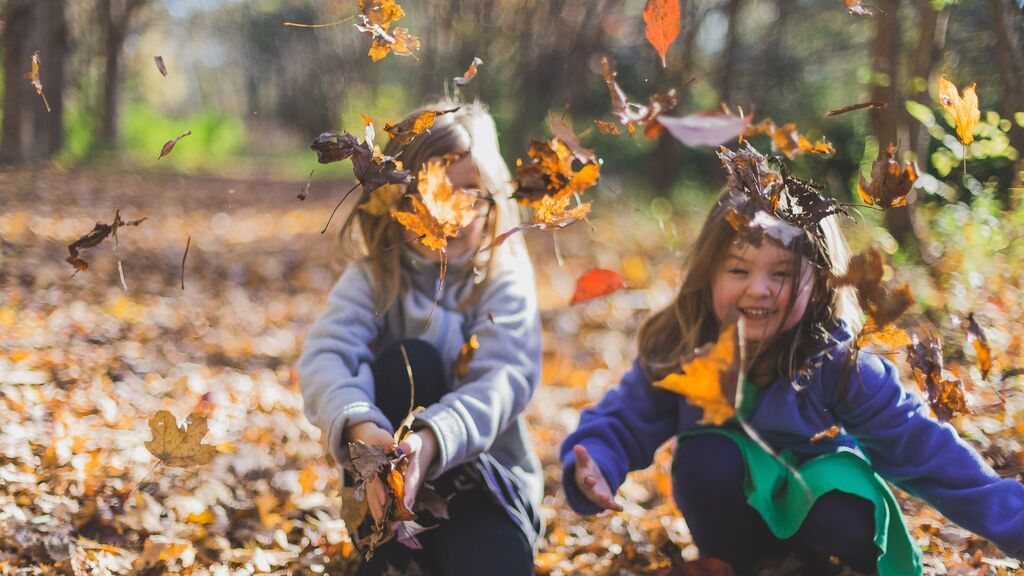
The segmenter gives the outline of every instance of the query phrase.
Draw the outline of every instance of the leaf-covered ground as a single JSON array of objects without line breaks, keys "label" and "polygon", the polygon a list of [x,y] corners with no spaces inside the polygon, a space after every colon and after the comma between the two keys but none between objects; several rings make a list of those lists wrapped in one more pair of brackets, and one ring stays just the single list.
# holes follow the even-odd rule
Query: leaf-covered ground
[{"label": "leaf-covered ground", "polygon": [[[0,387],[0,574],[155,574],[350,573],[356,560],[339,508],[337,473],[321,445],[319,433],[303,416],[293,367],[304,335],[335,278],[333,236],[319,233],[345,183],[315,182],[305,203],[295,199],[302,183],[249,182],[155,174],[43,171],[8,172],[0,181]],[[667,447],[649,470],[633,475],[620,492],[626,511],[592,520],[570,513],[559,491],[558,444],[574,426],[580,409],[613,385],[631,360],[637,322],[651,308],[669,301],[677,284],[678,254],[692,231],[683,215],[658,225],[624,197],[606,202],[613,210],[556,234],[564,265],[558,267],[551,233],[527,232],[537,269],[545,329],[544,382],[527,414],[547,475],[547,536],[536,561],[540,574],[645,574],[669,566],[669,554],[697,557],[684,522],[671,505]],[[934,311],[919,324],[934,323],[954,349],[960,345],[937,306],[945,304],[962,312],[976,303],[995,350],[998,377],[982,383],[968,350],[946,356],[967,383],[972,413],[953,422],[1003,475],[1021,477],[1024,397],[1016,370],[1024,365],[1020,327],[1022,286],[1013,261],[984,254],[993,271],[979,279],[971,240],[949,240],[938,271],[908,275],[915,291]],[[1007,574],[1017,572],[1017,562],[1003,558],[990,544],[958,528],[912,498],[901,498],[915,536],[925,550],[928,574]],[[164,408],[181,418],[196,412],[208,416],[207,440],[218,451],[209,465],[187,468],[160,466],[146,448],[149,418]],[[68,244],[117,211],[126,220],[148,217],[139,225],[82,254],[91,269],[77,274],[65,260]],[[595,266],[618,269],[633,290],[569,308],[576,277]],[[774,573],[801,573],[793,560],[775,568]],[[976,219],[966,210],[959,231],[970,231]],[[183,280],[182,257],[191,236]],[[119,258],[127,291],[120,286]]]}]

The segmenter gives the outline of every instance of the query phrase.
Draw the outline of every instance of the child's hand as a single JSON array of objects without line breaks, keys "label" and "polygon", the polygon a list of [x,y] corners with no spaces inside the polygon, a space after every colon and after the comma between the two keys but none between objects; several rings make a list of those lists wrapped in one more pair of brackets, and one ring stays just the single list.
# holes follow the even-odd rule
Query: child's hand
[{"label": "child's hand", "polygon": [[[348,442],[361,441],[365,444],[381,445],[390,448],[394,447],[394,439],[391,434],[374,423],[367,421],[348,427],[345,432],[345,437]],[[384,514],[387,501],[387,493],[382,481],[378,478],[372,478],[366,484],[365,491],[368,508],[375,523],[379,523]]]},{"label": "child's hand", "polygon": [[423,428],[412,434],[409,434],[399,447],[409,455],[409,463],[405,473],[404,484],[404,502],[407,508],[411,510],[414,504],[418,490],[425,478],[427,472],[437,453],[437,439],[433,431],[429,428]]},{"label": "child's hand", "polygon": [[587,498],[599,506],[606,510],[622,511],[623,507],[614,500],[613,494],[603,474],[596,463],[590,456],[585,447],[581,445],[574,445],[573,450],[576,457],[575,474],[575,481],[577,485]]}]

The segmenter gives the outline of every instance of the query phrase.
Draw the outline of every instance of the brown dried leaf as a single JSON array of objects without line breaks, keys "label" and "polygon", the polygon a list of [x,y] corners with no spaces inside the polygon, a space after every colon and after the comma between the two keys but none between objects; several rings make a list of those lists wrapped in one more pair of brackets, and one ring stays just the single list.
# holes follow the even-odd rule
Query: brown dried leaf
[{"label": "brown dried leaf", "polygon": [[183,426],[179,427],[173,415],[165,410],[160,410],[148,421],[153,438],[145,443],[146,448],[165,465],[177,467],[189,467],[208,463],[216,453],[215,446],[202,444],[201,441],[207,431],[206,417],[193,414]]},{"label": "brown dried leaf", "polygon": [[115,218],[111,224],[96,223],[91,231],[68,245],[69,257],[65,260],[79,271],[84,272],[88,270],[88,263],[79,255],[82,250],[95,247],[112,234],[116,239],[118,228],[125,226],[137,226],[148,218],[129,221],[122,221],[118,209],[115,213]]},{"label": "brown dried leaf", "polygon": [[928,402],[937,417],[943,421],[947,420],[957,413],[966,414],[968,412],[963,385],[959,379],[948,379],[943,376],[943,357],[940,338],[931,335],[922,343],[915,334],[907,348],[908,358],[918,384],[926,393]]},{"label": "brown dried leaf", "polygon": [[903,171],[896,159],[896,149],[893,144],[889,144],[884,158],[880,158],[873,163],[871,171],[871,181],[866,181],[863,175],[859,175],[858,192],[863,201],[867,204],[886,209],[894,207],[907,206],[906,198],[918,177],[918,170],[916,162],[908,161]]},{"label": "brown dried leaf", "polygon": [[589,163],[596,163],[597,159],[594,150],[585,148],[581,145],[579,136],[573,131],[571,127],[556,116],[553,112],[549,112],[548,121],[553,136],[565,144],[577,159],[584,164]]},{"label": "brown dried leaf", "polygon": [[447,110],[429,110],[420,112],[412,115],[397,124],[389,123],[385,123],[384,129],[392,139],[397,139],[401,145],[405,145],[409,143],[417,136],[428,130],[434,123],[437,116],[451,113],[457,111],[461,107],[457,107]]},{"label": "brown dried leaf", "polygon": [[52,111],[43,90],[43,86],[40,79],[40,51],[37,50],[33,52],[31,59],[31,68],[30,72],[24,74],[24,77],[29,80],[39,96],[41,97],[48,113]]},{"label": "brown dried leaf", "polygon": [[162,56],[159,55],[154,57],[154,61],[156,66],[158,70],[164,78],[168,76],[168,71]]},{"label": "brown dried leaf", "polygon": [[967,339],[973,346],[977,354],[979,367],[982,373],[982,378],[987,379],[992,367],[992,352],[985,333],[975,318],[973,313],[968,316],[969,329]]},{"label": "brown dried leaf", "polygon": [[624,92],[615,80],[617,74],[613,63],[606,57],[601,58],[602,73],[611,97],[612,112],[632,135],[637,124],[643,125],[645,135],[649,138],[655,137],[663,128],[656,121],[659,115],[675,107],[677,103],[674,89],[664,94],[655,94],[650,97],[647,106],[630,102]]},{"label": "brown dried leaf", "polygon": [[178,142],[182,139],[192,134],[190,130],[187,131],[174,139],[168,141],[164,144],[158,157],[158,161],[170,153]]}]

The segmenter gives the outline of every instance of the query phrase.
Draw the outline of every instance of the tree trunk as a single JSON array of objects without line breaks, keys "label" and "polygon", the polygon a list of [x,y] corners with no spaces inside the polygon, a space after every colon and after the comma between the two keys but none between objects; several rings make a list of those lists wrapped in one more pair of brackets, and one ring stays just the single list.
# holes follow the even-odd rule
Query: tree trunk
[{"label": "tree trunk", "polygon": [[1021,188],[1024,184],[1024,129],[1014,120],[1014,113],[1024,112],[1024,41],[1020,36],[1024,18],[1011,0],[989,0],[989,4],[993,27],[995,32],[995,44],[1001,82],[1001,100],[1002,116],[1009,119],[1011,123],[1009,137],[1011,144],[1018,152],[1018,158],[1014,166],[1013,188]]},{"label": "tree trunk", "polygon": [[[940,12],[935,10],[930,0],[918,0],[918,42],[913,58],[911,75],[912,81],[912,92],[909,98],[925,106],[931,106],[928,87],[932,85],[933,67],[944,49],[947,25],[950,12],[947,6]],[[928,151],[929,137],[927,127],[916,122],[910,122],[908,148],[914,152],[916,160],[922,170],[928,173]]]},{"label": "tree trunk", "polygon": [[103,148],[112,149],[117,147],[120,134],[120,89],[122,72],[121,59],[124,44],[132,17],[149,0],[98,0],[97,12],[104,39],[104,63],[101,119],[97,141]]},{"label": "tree trunk", "polygon": [[[58,153],[63,143],[63,110],[64,62],[67,49],[65,0],[10,0],[4,7],[3,19],[5,24],[2,40],[5,76],[4,81],[3,123],[0,129],[0,162],[11,163],[46,159]],[[50,108],[49,113],[43,101],[23,74],[31,69],[31,56],[37,49],[40,54],[40,80]]]},{"label": "tree trunk", "polygon": [[[869,122],[872,133],[878,141],[879,150],[878,158],[883,158],[890,143],[898,145],[899,124],[904,106],[899,89],[900,76],[899,71],[900,29],[898,17],[899,0],[880,0],[879,5],[880,13],[875,15],[876,28],[871,50],[873,73],[871,100],[885,102],[889,105],[885,108],[869,110]],[[886,209],[884,221],[886,228],[895,239],[905,248],[916,245],[916,236],[909,206]]]},{"label": "tree trunk", "polygon": [[738,42],[738,32],[739,16],[741,8],[741,0],[729,0],[725,10],[728,20],[728,24],[726,42],[722,60],[721,72],[719,77],[718,88],[720,100],[732,106],[737,77],[736,70],[736,54]]}]

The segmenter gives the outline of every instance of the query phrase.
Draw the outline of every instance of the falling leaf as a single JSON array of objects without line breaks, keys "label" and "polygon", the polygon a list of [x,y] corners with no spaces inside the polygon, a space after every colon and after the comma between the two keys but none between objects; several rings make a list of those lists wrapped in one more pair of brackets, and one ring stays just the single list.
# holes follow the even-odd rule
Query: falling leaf
[{"label": "falling leaf", "polygon": [[849,112],[862,109],[868,109],[887,108],[888,102],[871,101],[869,102],[865,102],[854,104],[827,112],[824,116],[828,117],[840,115]]},{"label": "falling leaf", "polygon": [[371,193],[366,201],[360,207],[360,209],[374,216],[380,217],[388,215],[398,206],[399,200],[405,195],[406,185],[402,184],[387,184],[378,188]]},{"label": "falling leaf", "polygon": [[411,212],[398,211],[393,214],[394,218],[408,230],[420,236],[420,242],[425,246],[434,250],[446,250],[448,238],[454,238],[458,231],[473,222],[477,215],[474,205],[477,200],[476,196],[454,189],[446,174],[446,167],[441,161],[430,161],[421,169],[417,179],[419,194],[410,196],[413,208]]},{"label": "falling leaf", "polygon": [[575,304],[608,295],[625,288],[625,284],[621,276],[616,271],[605,269],[593,269],[586,272],[577,279],[576,287],[570,304]]},{"label": "falling leaf", "polygon": [[921,389],[926,392],[927,401],[938,418],[945,421],[956,413],[967,414],[968,410],[962,383],[957,379],[948,379],[943,377],[943,357],[940,338],[931,335],[922,343],[915,334],[911,344],[907,346],[908,359],[917,382]]},{"label": "falling leaf", "polygon": [[987,379],[992,367],[992,353],[985,333],[975,318],[973,313],[968,316],[968,342],[972,344],[977,355],[979,367],[982,373],[982,378]]},{"label": "falling leaf", "polygon": [[579,136],[573,131],[571,127],[556,116],[553,112],[549,112],[548,119],[549,125],[553,136],[565,144],[577,159],[583,163],[595,163],[597,160],[594,150],[585,148],[581,145]]},{"label": "falling leaf", "polygon": [[671,44],[678,36],[681,30],[681,16],[679,4],[679,0],[648,0],[643,15],[646,26],[645,34],[648,40],[658,53],[661,58],[663,67],[666,67],[666,54]]},{"label": "falling leaf", "polygon": [[166,67],[165,63],[162,57],[158,55],[154,57],[154,61],[158,70],[162,74],[163,78],[168,76],[168,71]]},{"label": "falling leaf", "polygon": [[[568,196],[581,193],[595,185],[599,177],[600,167],[598,163],[586,163],[578,170],[573,170],[573,161],[574,155],[561,140],[555,138],[549,141],[533,140],[530,145],[528,163],[518,159],[514,179],[516,189],[512,196],[522,204],[536,207],[546,197],[559,200],[566,199],[566,207]],[[553,205],[549,203],[548,211],[552,211]]]},{"label": "falling leaf", "polygon": [[47,112],[51,112],[51,109],[43,90],[43,86],[40,79],[40,52],[37,50],[33,52],[31,59],[31,71],[24,74],[25,78],[30,80],[37,93],[42,99]]},{"label": "falling leaf", "polygon": [[376,133],[372,119],[368,117],[365,114],[359,113],[364,122],[364,144],[372,150],[374,146],[374,141]]},{"label": "falling leaf", "polygon": [[311,171],[303,187],[297,197],[300,201],[304,201],[307,197],[311,184],[311,180],[316,170],[311,170]]},{"label": "falling leaf", "polygon": [[860,174],[858,185],[858,192],[862,200],[867,204],[885,209],[894,207],[907,206],[906,198],[918,177],[918,168],[916,162],[908,161],[902,170],[896,158],[896,147],[890,143],[887,149],[885,157],[875,161],[872,165],[870,183]]},{"label": "falling leaf", "polygon": [[420,49],[420,41],[417,37],[412,36],[406,28],[397,28],[391,29],[391,25],[405,15],[404,10],[393,0],[359,0],[360,13],[354,26],[365,35],[371,39],[371,47],[368,54],[375,63],[392,52],[398,55],[409,56]]},{"label": "falling leaf", "polygon": [[417,136],[428,130],[434,123],[437,116],[452,113],[460,109],[458,107],[447,110],[429,110],[420,112],[409,117],[397,124],[389,123],[385,123],[384,129],[392,139],[398,140],[400,144],[405,145],[409,143]]},{"label": "falling leaf", "polygon": [[82,250],[95,247],[108,237],[112,235],[116,237],[118,229],[125,226],[137,226],[148,218],[142,218],[137,220],[127,221],[122,220],[118,210],[111,225],[97,222],[91,231],[68,245],[69,257],[65,260],[79,271],[84,272],[88,270],[88,263],[79,255]]},{"label": "falling leaf", "polygon": [[905,330],[898,328],[890,323],[878,328],[873,319],[869,317],[857,337],[855,345],[858,349],[870,346],[880,349],[885,352],[891,353],[906,346],[911,344],[911,337]]},{"label": "falling leaf", "polygon": [[153,439],[145,443],[146,448],[165,465],[176,467],[189,467],[208,463],[217,451],[214,446],[200,443],[207,432],[206,417],[193,414],[183,426],[179,427],[173,415],[165,410],[161,410],[148,420]]},{"label": "falling leaf", "polygon": [[758,210],[752,218],[739,213],[735,208],[730,208],[726,214],[726,218],[732,227],[739,232],[739,238],[744,242],[760,247],[765,237],[772,239],[785,248],[789,248],[797,238],[803,236],[803,229],[787,222],[762,210]]},{"label": "falling leaf", "polygon": [[386,184],[409,183],[412,178],[410,173],[403,169],[401,162],[392,157],[379,154],[375,149],[371,149],[365,142],[361,143],[352,134],[323,133],[312,143],[311,148],[316,152],[319,163],[325,164],[352,158],[353,174],[367,194]]},{"label": "falling leaf", "polygon": [[471,363],[480,345],[478,337],[474,334],[469,337],[460,349],[458,356],[454,364],[453,373],[457,379],[461,380],[466,378]]},{"label": "falling leaf", "polygon": [[862,308],[877,327],[882,328],[894,321],[915,302],[907,284],[890,291],[881,284],[884,270],[882,252],[876,248],[871,248],[852,257],[845,274],[839,277],[831,277],[830,281],[837,287],[846,286],[853,286],[857,289],[858,299]]},{"label": "falling leaf", "polygon": [[979,102],[976,91],[976,84],[973,83],[964,88],[962,97],[956,86],[942,75],[939,80],[939,103],[953,119],[959,139],[965,145],[970,144],[974,139],[974,130],[980,118]]},{"label": "falling leaf", "polygon": [[830,428],[814,434],[809,441],[813,443],[829,438],[833,438],[837,436],[840,432],[840,428],[837,426],[831,426]]},{"label": "falling leaf", "polygon": [[824,140],[820,140],[812,144],[807,138],[797,132],[795,124],[789,123],[779,127],[774,127],[768,132],[775,147],[787,157],[791,159],[804,153],[812,153],[826,155],[833,155],[835,151],[831,144]]},{"label": "falling leaf", "polygon": [[479,67],[483,65],[483,61],[479,57],[474,57],[473,60],[462,76],[453,78],[454,85],[461,87],[467,85],[477,75]]},{"label": "falling leaf", "polygon": [[602,74],[610,93],[612,112],[632,135],[635,130],[635,125],[640,124],[644,125],[644,135],[651,139],[658,134],[662,128],[655,120],[663,113],[675,107],[677,103],[674,89],[664,94],[656,94],[651,96],[647,105],[638,104],[629,101],[625,93],[617,83],[615,79],[617,73],[613,64],[606,56],[601,58]]},{"label": "falling leaf", "polygon": [[682,365],[682,373],[670,374],[652,385],[684,396],[689,403],[700,408],[704,411],[700,424],[721,425],[735,416],[735,409],[730,399],[735,393],[739,368],[739,360],[737,336],[737,326],[733,324],[721,331],[717,342],[706,344],[697,350],[692,358]]},{"label": "falling leaf", "polygon": [[604,134],[613,135],[617,135],[622,134],[618,124],[612,122],[600,120],[593,120],[598,129],[600,133]]},{"label": "falling leaf", "polygon": [[751,117],[737,116],[716,111],[694,114],[679,118],[662,115],[657,120],[670,134],[684,144],[691,147],[704,145],[717,146],[740,136],[748,129],[751,123]]},{"label": "falling leaf", "polygon": [[158,161],[170,153],[178,142],[183,138],[192,134],[190,130],[187,131],[174,139],[168,141],[164,144],[158,157]]},{"label": "falling leaf", "polygon": [[843,0],[844,4],[851,15],[856,16],[875,16],[872,10],[862,5],[862,0]]}]

